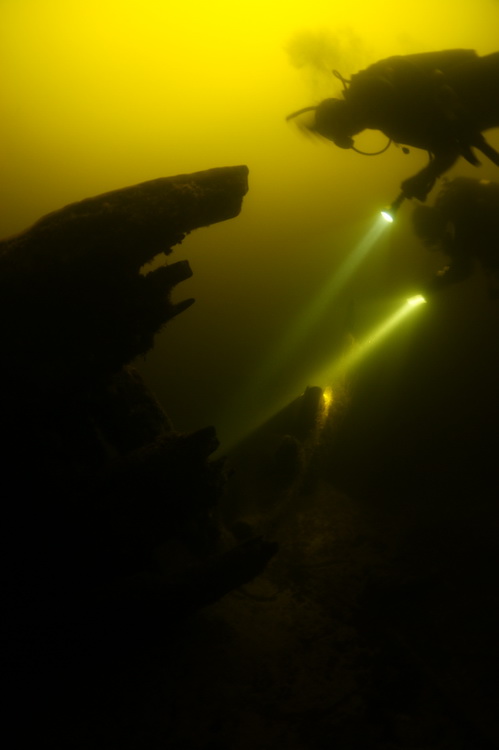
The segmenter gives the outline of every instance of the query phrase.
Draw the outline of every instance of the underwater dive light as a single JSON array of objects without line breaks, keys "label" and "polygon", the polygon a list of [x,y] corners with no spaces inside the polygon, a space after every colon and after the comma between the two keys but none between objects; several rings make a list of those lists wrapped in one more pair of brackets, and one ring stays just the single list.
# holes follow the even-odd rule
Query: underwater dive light
[{"label": "underwater dive light", "polygon": [[427,302],[424,296],[420,294],[417,294],[407,299],[407,304],[412,307],[414,307]]},{"label": "underwater dive light", "polygon": [[[365,335],[351,346],[348,351],[328,364],[316,379],[320,382],[329,383],[337,381],[366,358],[372,351],[376,351],[378,345],[397,330],[404,321],[416,314],[417,310],[422,308],[427,301],[423,294],[416,294],[401,301],[397,308],[383,320],[376,325]],[[326,395],[324,395],[325,409],[327,406]]]},{"label": "underwater dive light", "polygon": [[405,199],[404,193],[400,193],[400,194],[392,204],[388,207],[382,210],[381,213],[382,217],[388,222],[391,223],[394,221],[395,215],[401,205]]}]

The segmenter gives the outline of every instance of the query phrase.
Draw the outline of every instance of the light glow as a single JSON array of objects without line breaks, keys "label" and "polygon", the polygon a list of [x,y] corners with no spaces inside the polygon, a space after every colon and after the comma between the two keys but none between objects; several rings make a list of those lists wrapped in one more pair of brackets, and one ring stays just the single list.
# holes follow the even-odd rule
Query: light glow
[{"label": "light glow", "polygon": [[377,220],[355,246],[341,265],[333,271],[321,290],[311,302],[308,308],[302,311],[295,324],[291,326],[287,334],[275,349],[272,358],[263,366],[267,372],[261,372],[257,382],[261,382],[261,376],[271,376],[300,347],[310,331],[321,319],[338,293],[358,269],[383,232],[385,225],[383,221]]},{"label": "light glow", "polygon": [[414,296],[407,299],[407,303],[412,307],[417,306],[421,304],[426,303],[426,300],[424,296],[420,294]]},{"label": "light glow", "polygon": [[328,386],[324,388],[323,393],[323,397],[324,409],[326,413],[328,412],[333,400],[333,392],[331,387],[329,386]]},{"label": "light glow", "polygon": [[239,403],[249,401],[255,398],[255,394],[268,384],[276,375],[279,371],[285,369],[286,365],[303,345],[311,331],[318,325],[329,309],[335,298],[355,273],[372,249],[383,232],[386,226],[380,216],[375,221],[361,238],[340,266],[334,269],[320,291],[311,301],[308,307],[300,311],[300,315],[290,326],[286,333],[273,349],[269,357],[261,363],[259,368],[255,369],[234,400],[228,407],[228,411],[234,411]]},{"label": "light glow", "polygon": [[404,193],[400,193],[397,198],[393,201],[391,205],[380,212],[384,220],[389,223],[393,223],[396,213],[399,209],[402,204],[406,199]]},{"label": "light glow", "polygon": [[323,388],[322,397],[322,408],[320,409],[318,414],[316,427],[319,434],[324,428],[329,414],[331,406],[333,402],[333,392],[331,386],[327,386]]}]

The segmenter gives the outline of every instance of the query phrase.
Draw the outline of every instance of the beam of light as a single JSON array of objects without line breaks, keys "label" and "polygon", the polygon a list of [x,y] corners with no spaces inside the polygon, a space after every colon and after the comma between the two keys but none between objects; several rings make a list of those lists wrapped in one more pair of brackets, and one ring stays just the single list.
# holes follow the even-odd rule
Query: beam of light
[{"label": "beam of light", "polygon": [[399,326],[407,317],[412,312],[427,302],[423,295],[418,294],[405,300],[403,304],[391,315],[374,328],[359,342],[354,346],[344,355],[336,360],[325,369],[317,379],[318,382],[325,383],[333,382],[343,377],[347,371],[351,370],[359,361],[363,359],[383,340]]},{"label": "beam of light", "polygon": [[417,295],[406,300],[402,306],[391,316],[371,332],[366,338],[364,342],[360,347],[358,351],[358,356],[363,356],[367,351],[382,340],[397,326],[402,322],[411,311],[421,304],[425,302],[425,298],[421,295]]},{"label": "beam of light", "polygon": [[[280,372],[286,369],[287,363],[307,338],[310,332],[322,318],[338,293],[352,276],[373,247],[387,226],[379,215],[373,224],[359,241],[341,265],[329,277],[320,291],[312,300],[309,306],[302,311],[299,317],[273,349],[271,355],[266,359],[251,373],[246,381],[226,406],[220,418],[220,422],[229,421],[230,415],[240,412],[241,404],[253,404],[259,400],[259,395]],[[289,402],[304,383],[289,383],[287,392],[281,392],[281,402],[269,404],[261,409],[257,416],[253,415],[255,424],[262,422]]]},{"label": "beam of light", "polygon": [[408,306],[409,305],[413,307],[422,304],[426,303],[426,300],[423,295],[419,294],[407,299]]},{"label": "beam of light", "polygon": [[253,374],[253,381],[259,388],[261,383],[271,377],[277,371],[286,365],[286,361],[300,346],[307,337],[310,331],[323,316],[335,297],[353,275],[381,235],[386,227],[385,223],[379,216],[373,225],[360,240],[340,266],[333,272],[317,295],[312,299],[310,305],[301,312],[300,316],[287,332],[274,349],[271,357],[264,362],[258,372]]},{"label": "beam of light", "polygon": [[[406,299],[394,312],[374,328],[360,341],[351,346],[347,353],[337,358],[320,372],[313,377],[310,381],[320,385],[323,389],[321,412],[318,419],[318,429],[322,429],[326,421],[334,399],[331,383],[340,385],[346,374],[350,371],[405,320],[409,315],[421,306],[427,302],[423,295],[419,294]],[[252,420],[250,426],[243,434],[247,434],[265,422],[270,416],[286,406],[295,395],[291,392],[283,395],[279,403],[252,415]],[[231,450],[244,435],[234,433],[224,443],[224,451]]]}]

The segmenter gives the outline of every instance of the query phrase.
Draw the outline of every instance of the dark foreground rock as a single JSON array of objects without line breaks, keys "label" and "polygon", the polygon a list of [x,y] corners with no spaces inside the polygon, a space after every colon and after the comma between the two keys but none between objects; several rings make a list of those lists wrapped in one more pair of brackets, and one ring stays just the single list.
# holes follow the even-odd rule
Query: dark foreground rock
[{"label": "dark foreground rock", "polygon": [[248,187],[246,166],[215,169],[197,173],[157,179],[74,203],[44,217],[23,233],[0,242],[0,337],[3,355],[11,377],[20,378],[38,386],[71,381],[106,377],[151,348],[154,335],[166,322],[192,304],[193,299],[172,304],[170,294],[174,286],[192,274],[187,261],[166,265],[144,276],[140,269],[159,254],[168,255],[192,230],[238,216]]},{"label": "dark foreground rock", "polygon": [[[237,166],[155,180],[84,200],[42,218],[25,232],[0,242],[0,344],[4,361],[0,375],[0,403],[4,441],[1,457],[3,518],[2,587],[5,610],[2,656],[14,717],[39,705],[49,726],[75,726],[89,710],[87,683],[95,691],[105,666],[122,671],[147,644],[170,640],[188,616],[259,574],[277,548],[259,537],[237,544],[232,536],[221,533],[216,506],[225,482],[225,462],[210,459],[218,444],[214,427],[205,427],[192,434],[179,434],[130,363],[153,346],[154,336],[168,320],[191,305],[193,299],[174,304],[169,297],[174,286],[191,275],[188,262],[167,264],[148,274],[143,267],[161,253],[169,255],[191,230],[238,216],[247,187],[248,168]],[[56,720],[49,707],[57,705],[67,719]]]}]

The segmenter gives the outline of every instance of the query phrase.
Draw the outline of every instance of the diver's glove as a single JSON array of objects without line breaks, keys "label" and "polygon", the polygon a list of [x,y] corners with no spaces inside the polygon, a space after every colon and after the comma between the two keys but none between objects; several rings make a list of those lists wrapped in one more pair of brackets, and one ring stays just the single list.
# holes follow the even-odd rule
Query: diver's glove
[{"label": "diver's glove", "polygon": [[436,181],[436,176],[433,171],[426,167],[415,175],[405,180],[401,184],[401,191],[407,199],[415,198],[423,202],[425,201],[427,196],[433,187]]}]

